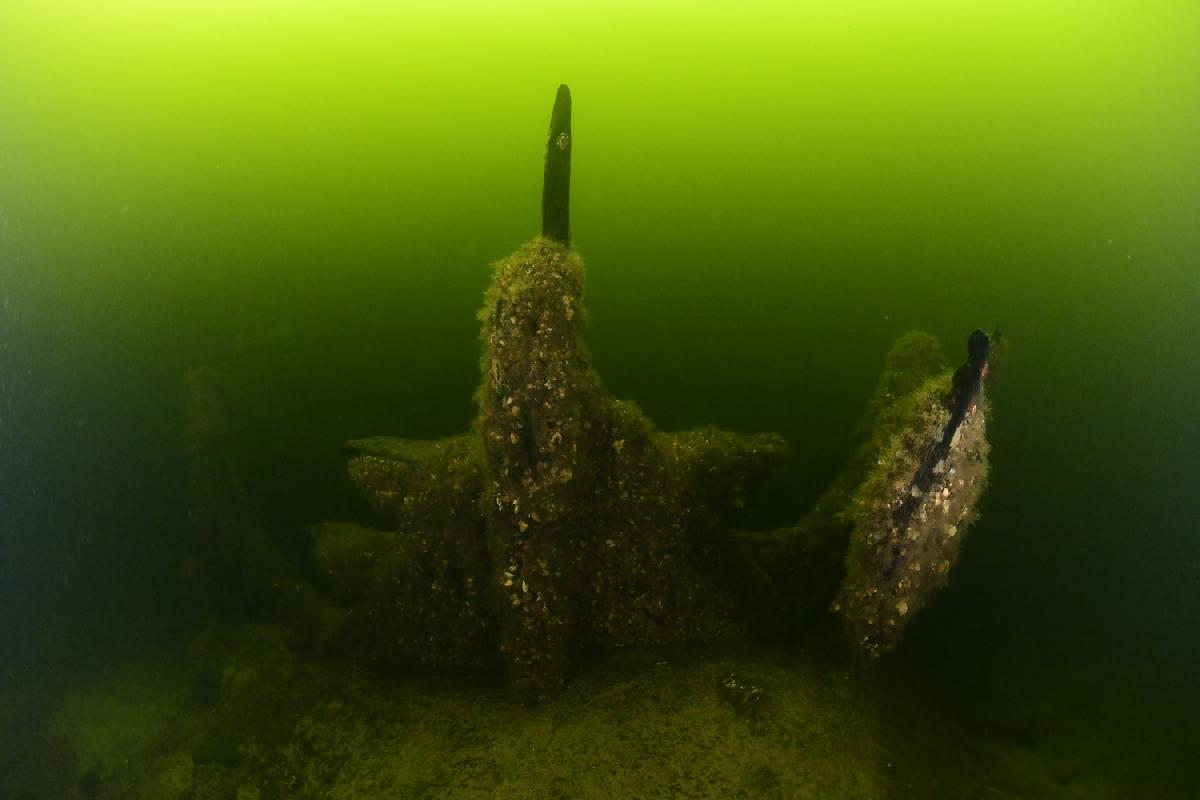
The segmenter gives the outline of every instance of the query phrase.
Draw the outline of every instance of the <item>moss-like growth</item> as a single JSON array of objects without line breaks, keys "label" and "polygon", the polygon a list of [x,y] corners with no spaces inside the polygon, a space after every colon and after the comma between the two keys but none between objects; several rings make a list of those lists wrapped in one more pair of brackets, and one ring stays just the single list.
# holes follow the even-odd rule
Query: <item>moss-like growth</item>
[{"label": "moss-like growth", "polygon": [[582,337],[583,267],[578,255],[562,244],[541,237],[497,264],[481,315],[483,348],[478,419],[465,434],[431,442],[379,437],[349,443],[349,476],[384,524],[382,531],[332,522],[314,528],[314,560],[342,610],[335,616],[258,525],[229,441],[220,380],[201,372],[190,380],[189,444],[195,506],[227,561],[238,563],[243,582],[278,600],[279,614],[357,653],[369,665],[482,668],[501,662],[521,695],[535,701],[558,693],[578,655],[588,650],[715,641],[745,634],[795,634],[820,623],[834,597],[860,648],[874,656],[895,646],[905,625],[946,577],[987,477],[983,398],[961,424],[931,486],[914,487],[914,476],[947,426],[950,382],[937,342],[924,333],[898,340],[855,434],[847,464],[810,512],[796,524],[767,532],[736,530],[756,486],[788,456],[785,442],[770,433],[747,436],[706,428],[677,433],[659,432],[633,404],[610,397],[592,368]]},{"label": "moss-like growth", "polygon": [[315,529],[317,562],[351,610],[347,634],[372,663],[479,666],[499,653],[521,695],[536,700],[558,692],[577,654],[591,648],[707,641],[735,636],[742,630],[735,553],[725,525],[737,519],[759,480],[786,456],[786,444],[774,435],[741,436],[708,428],[676,434],[660,433],[634,405],[608,396],[593,369],[582,339],[583,267],[577,255],[561,244],[541,237],[496,265],[481,317],[483,346],[478,418],[470,433],[437,442],[373,439],[350,443],[350,475],[373,508],[395,530],[377,531],[331,523]]},{"label": "moss-like growth", "polygon": [[517,684],[532,697],[557,690],[579,633],[582,599],[573,589],[584,578],[590,543],[580,528],[599,481],[596,442],[608,433],[598,413],[599,381],[591,371],[579,332],[582,320],[578,305],[582,290],[582,268],[579,260],[566,246],[541,238],[495,266],[483,313],[484,364],[478,425],[485,448],[485,491],[480,500],[488,517],[487,542],[502,631],[502,647]]},{"label": "moss-like growth", "polygon": [[479,425],[486,454],[484,507],[488,515],[488,548],[500,599],[502,647],[516,683],[533,697],[557,690],[573,653],[588,645],[621,646],[719,638],[735,632],[733,589],[716,567],[724,541],[712,531],[727,507],[742,501],[747,483],[782,455],[785,446],[776,436],[748,439],[709,429],[674,435],[655,433],[650,422],[632,405],[606,396],[581,340],[583,271],[578,256],[558,243],[540,238],[497,266],[483,313],[484,363]]},{"label": "moss-like growth", "polygon": [[477,444],[473,437],[466,434],[434,441],[411,440],[389,437],[377,437],[347,442],[349,476],[377,514],[397,526],[430,528],[444,525],[447,517],[469,522],[480,516],[473,499],[481,487],[481,462]]},{"label": "moss-like growth", "polygon": [[495,622],[483,598],[486,582],[479,528],[444,523],[440,528],[379,531],[344,523],[325,523],[313,529],[316,560],[349,610],[338,637],[373,666],[418,666],[431,669],[446,667],[480,668],[495,662]]},{"label": "moss-like growth", "polygon": [[[908,623],[946,581],[968,526],[975,520],[977,504],[987,482],[986,399],[981,392],[954,432],[945,456],[933,464],[927,487],[916,477],[951,422],[951,375],[947,371],[906,392],[896,391],[889,404],[880,407],[869,449],[875,461],[843,514],[853,528],[846,560],[846,576],[834,608],[842,613],[850,628],[855,646],[873,658],[895,647]],[[902,364],[910,360],[895,351],[890,363]],[[906,369],[913,376],[921,370]],[[932,359],[921,362],[933,366]]]},{"label": "moss-like growth", "polygon": [[[288,631],[262,626],[214,629],[192,642],[187,653],[160,653],[151,661],[107,664],[49,707],[49,731],[33,730],[35,738],[56,737],[62,760],[35,766],[41,770],[58,769],[56,785],[3,797],[75,800],[215,800],[285,798],[360,800],[367,798],[470,798],[795,797],[877,798],[885,794],[887,778],[881,751],[887,744],[868,698],[846,691],[847,681],[803,663],[782,663],[775,654],[755,651],[627,654],[598,660],[565,689],[554,707],[531,709],[477,682],[424,678],[401,681],[356,670],[341,662],[298,658],[290,648]],[[0,773],[0,790],[22,786],[13,773]],[[10,749],[22,739],[0,727],[0,743]],[[732,673],[739,682],[734,698],[724,684]],[[22,762],[17,773],[36,767]]]},{"label": "moss-like growth", "polygon": [[846,510],[875,466],[880,445],[906,426],[913,391],[932,376],[945,369],[945,359],[935,337],[915,330],[899,338],[888,353],[885,365],[866,410],[852,431],[847,461],[814,505],[796,524],[770,530],[736,532],[753,585],[751,593],[761,634],[794,636],[820,626],[845,576],[846,555],[855,525]]},{"label": "moss-like growth", "polygon": [[[948,569],[987,475],[982,406],[949,425],[947,378],[931,379],[945,364],[933,337],[913,333],[899,340],[852,442],[847,464],[810,513],[794,525],[763,533],[736,530],[758,484],[788,456],[786,442],[772,433],[747,436],[706,428],[678,433],[659,432],[635,405],[610,397],[593,368],[583,338],[584,265],[569,245],[570,96],[560,88],[547,148],[545,233],[495,265],[480,317],[482,346],[478,415],[467,433],[432,442],[377,437],[349,443],[349,475],[386,529],[331,523],[314,528],[314,562],[340,604],[341,617],[331,613],[258,523],[225,414],[222,383],[203,371],[189,378],[189,442],[196,516],[250,587],[257,586],[295,621],[319,620],[325,638],[346,643],[369,664],[482,667],[500,661],[522,697],[535,700],[558,694],[580,653],[593,649],[703,642],[809,626],[826,611],[841,582],[841,606],[861,647],[874,654],[894,645],[900,631]],[[978,374],[959,370],[955,395],[970,400],[986,371],[987,335],[977,331]],[[946,457],[930,447],[957,431]],[[327,630],[332,618],[340,622],[336,637]]]},{"label": "moss-like growth", "polygon": [[582,337],[583,266],[578,256],[562,244],[540,237],[496,265],[481,317],[483,348],[478,418],[467,433],[432,442],[379,437],[349,443],[349,476],[383,523],[383,531],[332,522],[313,528],[314,560],[342,611],[336,616],[266,534],[244,487],[224,405],[230,391],[217,376],[202,371],[190,377],[188,438],[197,518],[208,527],[225,562],[237,563],[243,585],[259,588],[281,616],[348,648],[372,666],[481,667],[502,663],[522,697],[539,700],[558,693],[579,654],[589,649],[715,641],[745,634],[797,633],[818,624],[834,596],[861,649],[874,655],[890,649],[948,572],[987,476],[983,406],[976,407],[961,425],[931,487],[914,502],[913,476],[948,423],[949,381],[937,342],[924,333],[898,340],[855,435],[846,465],[809,514],[794,525],[766,532],[735,529],[761,480],[787,457],[786,443],[772,434],[745,436],[708,428],[676,433],[659,432],[633,404],[612,399],[593,370]]}]

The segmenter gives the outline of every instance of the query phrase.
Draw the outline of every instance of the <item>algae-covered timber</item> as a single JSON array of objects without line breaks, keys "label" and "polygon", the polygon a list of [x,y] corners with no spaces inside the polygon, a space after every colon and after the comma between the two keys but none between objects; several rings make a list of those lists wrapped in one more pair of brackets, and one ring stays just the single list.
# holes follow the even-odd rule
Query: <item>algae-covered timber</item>
[{"label": "algae-covered timber", "polygon": [[977,504],[987,482],[989,445],[986,439],[987,402],[982,388],[987,372],[987,335],[977,330],[968,341],[968,361],[951,376],[946,372],[927,378],[918,388],[899,397],[886,411],[886,424],[880,426],[873,449],[875,462],[843,514],[853,527],[847,557],[846,576],[834,608],[844,615],[856,646],[867,655],[875,657],[894,648],[910,620],[945,582],[958,554],[966,529],[977,517]]},{"label": "algae-covered timber", "polygon": [[633,404],[616,400],[606,393],[582,340],[584,265],[569,245],[570,92],[559,88],[546,145],[542,235],[495,265],[482,312],[482,354],[478,417],[468,434],[436,442],[377,439],[351,444],[350,475],[390,529],[382,532],[329,523],[315,529],[316,562],[351,611],[348,640],[370,663],[480,664],[494,647],[521,696],[537,700],[557,693],[580,653],[588,649],[733,639],[743,634],[735,550],[726,529],[761,477],[786,457],[786,444],[776,435],[741,436],[711,429],[661,434]]},{"label": "algae-covered timber", "polygon": [[[500,665],[520,697],[533,701],[554,697],[588,651],[731,641],[801,633],[827,620],[831,604],[848,621],[854,647],[872,656],[894,647],[905,625],[944,580],[987,476],[982,367],[974,360],[960,382],[941,372],[945,362],[932,336],[910,333],[893,347],[873,400],[855,429],[845,465],[811,511],[796,523],[767,531],[742,530],[763,479],[788,458],[788,444],[775,433],[744,435],[710,428],[662,433],[634,404],[611,397],[593,367],[583,339],[584,267],[570,243],[571,96],[565,85],[558,90],[545,151],[542,235],[495,264],[480,315],[482,348],[477,417],[466,432],[434,442],[375,436],[348,444],[350,478],[381,521],[378,530],[336,521],[312,528],[313,580],[264,543],[232,463],[212,456],[218,448],[191,448],[195,503],[218,551],[247,561],[246,577],[287,575],[301,608],[276,607],[273,614],[332,651],[345,652],[374,667],[485,669]],[[195,402],[188,412],[202,423],[220,416]]]}]

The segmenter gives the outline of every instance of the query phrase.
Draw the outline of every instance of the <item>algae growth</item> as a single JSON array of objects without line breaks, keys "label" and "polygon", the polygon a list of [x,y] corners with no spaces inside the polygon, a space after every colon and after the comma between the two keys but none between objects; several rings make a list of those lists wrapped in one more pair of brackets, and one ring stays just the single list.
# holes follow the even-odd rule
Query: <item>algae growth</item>
[{"label": "algae growth", "polygon": [[515,798],[790,798],[1057,797],[1078,799],[1111,796],[1114,788],[1079,766],[1078,746],[1065,741],[1050,760],[1006,736],[970,742],[937,732],[944,723],[924,698],[910,698],[821,657],[765,648],[651,648],[589,661],[553,703],[530,707],[487,683],[410,676],[398,681],[339,659],[315,659],[298,653],[295,633],[281,626],[221,624],[208,627],[183,646],[122,654],[43,698],[0,692],[0,708],[37,720],[25,725],[0,725],[0,795],[13,800],[317,800]]},{"label": "algae growth", "polygon": [[[761,656],[695,656],[694,646],[747,647],[754,639],[793,639],[820,628],[839,581],[853,647],[870,656],[897,643],[902,625],[944,580],[987,475],[980,373],[965,417],[947,379],[924,374],[941,359],[931,338],[916,333],[896,345],[863,421],[852,457],[812,511],[795,524],[761,532],[745,529],[763,481],[786,461],[788,444],[775,433],[739,434],[710,427],[663,433],[633,404],[608,394],[584,346],[584,269],[569,241],[570,94],[561,87],[547,144],[544,234],[496,264],[480,315],[482,352],[477,416],[467,432],[432,442],[382,437],[350,441],[348,473],[382,524],[378,529],[337,522],[314,526],[307,554],[261,512],[255,488],[261,456],[233,385],[213,369],[195,368],[185,377],[185,434],[194,522],[201,536],[190,579],[270,626],[214,625],[190,644],[176,678],[156,677],[163,691],[126,696],[123,681],[65,699],[49,732],[80,796],[165,798],[622,796],[878,797],[887,783],[875,722],[863,699],[844,694],[804,661],[785,667]],[[512,697],[413,680],[399,685],[360,671],[363,667],[501,675]],[[914,513],[895,524],[889,511],[921,490]],[[920,465],[936,460],[936,482],[928,487]],[[625,669],[611,656],[631,652]]]},{"label": "algae growth", "polygon": [[[50,712],[49,736],[73,756],[62,767],[63,799],[200,800],[297,797],[345,800],[385,797],[422,798],[779,797],[876,797],[883,791],[885,762],[869,703],[842,690],[844,675],[826,674],[767,653],[749,657],[690,651],[649,651],[596,665],[567,687],[554,704],[532,708],[497,694],[488,686],[421,679],[385,680],[338,661],[301,659],[292,652],[292,634],[281,627],[251,626],[208,630],[166,662],[131,659],[114,672],[66,695]],[[751,717],[727,700],[718,687],[731,671],[748,675],[768,693],[761,709]],[[0,780],[0,788],[15,789],[35,763]]]},{"label": "algae growth", "polygon": [[[495,264],[480,316],[482,349],[477,418],[466,433],[433,442],[379,437],[349,443],[349,476],[386,527],[331,522],[314,527],[312,558],[320,578],[305,576],[264,528],[248,494],[222,398],[234,396],[217,374],[194,370],[188,378],[188,442],[196,520],[228,574],[240,575],[243,591],[321,650],[354,654],[368,666],[485,669],[500,665],[519,697],[532,702],[554,698],[589,652],[638,647],[741,641],[817,629],[839,581],[843,583],[841,607],[856,631],[852,644],[871,656],[899,640],[899,619],[915,614],[946,573],[981,492],[986,471],[981,372],[966,374],[971,395],[961,397],[923,372],[941,357],[932,339],[915,334],[898,343],[860,428],[861,443],[817,506],[799,523],[768,531],[743,530],[763,479],[782,466],[789,448],[778,434],[743,435],[711,428],[661,433],[636,406],[608,394],[584,346],[584,268],[569,242],[570,93],[564,85],[558,92],[546,146],[543,235]],[[935,535],[877,519],[908,493],[925,495],[943,522]],[[940,478],[932,491],[918,468],[935,459]],[[883,539],[891,560],[863,553]],[[922,522],[932,512],[922,504],[915,517]]]},{"label": "algae growth", "polygon": [[[333,750],[299,789],[274,774],[308,701],[303,674],[332,701],[340,680],[378,684],[368,703],[390,713],[389,695],[469,696],[482,717],[576,714],[619,658],[641,688],[682,677],[656,664],[702,642],[731,662],[695,681],[696,696],[740,715],[802,714],[809,655],[843,646],[868,658],[862,679],[823,682],[873,723],[899,731],[869,769],[894,794],[959,797],[1104,796],[1085,776],[1128,774],[1128,796],[1188,797],[1196,727],[1193,468],[1197,445],[1191,300],[1195,298],[1197,90],[1196,4],[814,4],[558,10],[523,3],[492,16],[376,3],[234,12],[230,4],[62,3],[4,4],[1,249],[3,518],[0,796],[26,798],[220,792],[267,796],[397,786],[405,792],[553,791],[514,759],[479,777],[474,744],[443,738],[444,753],[472,782],[434,774],[389,783],[385,755],[335,772]],[[558,442],[532,391],[483,396],[493,360],[516,376],[541,373],[478,339],[489,262],[514,251],[529,276],[549,259],[584,267],[570,333],[596,381],[579,380],[599,419],[618,407],[647,435],[579,436],[579,466],[539,451]],[[965,333],[997,319],[1021,336],[1022,360],[982,402],[991,452],[982,526],[957,524],[966,500],[924,491],[928,527],[893,521],[940,426]],[[575,220],[552,204],[545,251],[530,252],[550,74],[570,76],[583,115],[545,142],[575,160]],[[615,528],[586,512],[623,499],[570,488],[614,486],[628,468],[635,491],[661,494],[687,463],[677,501],[650,511],[682,520],[679,536],[652,522]],[[624,747],[616,726],[589,729],[606,766],[683,773],[683,759],[738,761],[746,750]],[[724,776],[691,794],[796,793],[787,769],[746,759],[707,769]],[[738,486],[684,453],[705,446],[717,460],[758,430],[787,441]],[[178,643],[211,615],[217,644],[139,663],[110,646],[173,623]],[[1054,762],[1054,780],[1005,781],[1006,768],[968,757],[1000,737],[1015,771]],[[235,629],[249,620],[269,622],[277,646],[233,660]],[[248,662],[289,662],[295,705],[252,679]],[[44,666],[77,670],[32,707],[6,687],[36,684]],[[931,338],[884,363],[890,342],[914,327],[936,331],[952,363]],[[902,674],[880,692],[907,704],[880,720],[869,683]],[[577,517],[587,553],[551,566]],[[793,659],[768,668],[749,654],[764,641],[788,647]],[[896,741],[934,731],[944,740],[906,759]],[[195,716],[217,714],[224,745],[202,743]],[[445,687],[411,675],[461,671],[472,685]],[[1113,706],[1141,704],[1130,725],[1104,724]],[[1094,743],[1060,760],[1062,730]],[[191,410],[180,414],[180,376],[199,364],[186,388]],[[497,509],[495,479],[521,508]],[[554,750],[555,770],[589,767]],[[516,329],[522,347],[554,336]],[[646,658],[638,643],[658,641],[665,658]],[[341,726],[375,713],[354,705]],[[36,763],[41,780],[15,784]]]}]

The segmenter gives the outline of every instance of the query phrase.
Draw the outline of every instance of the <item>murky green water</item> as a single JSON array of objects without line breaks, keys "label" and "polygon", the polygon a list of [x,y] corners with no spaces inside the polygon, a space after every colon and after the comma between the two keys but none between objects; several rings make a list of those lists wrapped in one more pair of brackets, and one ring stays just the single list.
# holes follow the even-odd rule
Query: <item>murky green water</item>
[{"label": "murky green water", "polygon": [[[1200,470],[1200,377],[1193,325],[1200,288],[1200,14],[1189,2],[851,3],[615,3],[266,3],[13,1],[0,10],[0,725],[15,746],[0,764],[16,797],[612,796],[617,790],[683,796],[1188,796],[1187,758],[1199,742],[1200,560],[1193,483]],[[344,476],[342,441],[372,434],[435,438],[466,429],[479,376],[479,308],[492,263],[537,233],[543,146],[553,90],[566,81],[575,95],[572,232],[588,268],[589,348],[606,385],[670,430],[702,425],[784,434],[794,452],[763,519],[795,519],[835,475],[891,342],[914,327],[936,333],[955,360],[970,329],[1003,327],[1012,352],[991,383],[992,482],[948,589],[921,616],[896,654],[865,676],[813,644],[730,653],[632,655],[633,664],[595,660],[553,710],[521,711],[487,680],[439,688],[396,676],[354,687],[340,708],[375,708],[374,716],[319,715],[316,696],[352,670],[316,660],[212,630],[182,575],[195,548],[182,443],[183,374],[201,364],[227,373],[258,419],[254,449],[280,454],[268,515],[282,527],[364,515]],[[237,657],[286,674],[293,718],[320,719],[302,732],[277,719],[245,735],[258,755],[225,758],[213,738],[240,727],[246,705],[195,699],[196,684],[138,677]],[[778,698],[774,714],[752,722],[718,716],[707,687],[732,658]],[[269,754],[280,742],[311,748],[314,773],[283,777]],[[534,771],[501,735],[510,712],[521,743],[546,752]],[[561,732],[591,744],[590,762],[551,742]],[[612,783],[577,778],[602,766]]]}]

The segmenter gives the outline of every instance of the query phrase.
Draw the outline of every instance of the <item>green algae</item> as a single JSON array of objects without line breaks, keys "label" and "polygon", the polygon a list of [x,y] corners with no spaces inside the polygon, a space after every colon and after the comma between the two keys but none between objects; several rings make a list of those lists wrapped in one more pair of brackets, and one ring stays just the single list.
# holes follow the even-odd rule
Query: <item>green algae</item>
[{"label": "green algae", "polygon": [[[226,800],[411,798],[425,800],[548,798],[746,798],[1099,797],[1113,794],[1094,755],[1098,742],[1052,724],[1030,735],[1012,733],[1017,705],[973,709],[997,729],[995,736],[956,736],[955,714],[934,697],[908,691],[895,678],[881,682],[809,654],[768,648],[655,648],[617,652],[586,663],[553,703],[529,707],[498,685],[434,675],[403,680],[362,670],[341,659],[316,659],[296,654],[297,636],[284,627],[210,627],[181,649],[118,655],[49,697],[48,710],[30,729],[0,728],[0,749],[42,758],[0,775],[0,791],[17,800],[54,796],[63,800]],[[46,771],[53,762],[57,784],[47,783]],[[37,749],[19,746],[22,739],[40,742]],[[11,698],[0,695],[0,707],[12,708]],[[37,770],[37,783],[20,773]]]},{"label": "green algae", "polygon": [[378,437],[347,442],[348,462],[347,469],[352,482],[379,516],[394,525],[409,528],[443,526],[448,517],[469,521],[480,519],[475,500],[482,478],[480,456],[475,438],[465,434],[433,441]]},{"label": "green algae", "polygon": [[[479,315],[481,352],[476,417],[467,432],[432,442],[379,436],[348,443],[348,475],[382,524],[381,530],[337,522],[312,527],[311,561],[322,578],[315,582],[285,556],[259,519],[233,436],[235,392],[214,371],[193,370],[187,375],[186,450],[191,464],[193,515],[247,595],[258,591],[274,617],[290,624],[314,645],[353,654],[368,667],[484,669],[499,662],[517,695],[533,703],[555,697],[588,653],[622,648],[738,641],[753,635],[800,634],[817,627],[842,575],[843,556],[849,550],[839,607],[857,624],[856,644],[879,652],[881,636],[860,629],[881,625],[899,629],[895,616],[918,610],[926,598],[903,585],[883,587],[893,571],[876,539],[899,471],[912,466],[939,429],[936,418],[910,412],[940,405],[939,389],[914,389],[942,359],[933,338],[915,333],[897,343],[857,433],[849,460],[813,510],[796,524],[769,531],[741,531],[758,487],[788,457],[788,445],[778,434],[737,434],[710,427],[662,433],[635,404],[610,395],[593,366],[584,338],[584,265],[569,243],[570,93],[560,85],[545,160],[544,234],[495,264]],[[969,522],[983,479],[954,497],[959,523]],[[953,525],[935,544],[938,574],[954,560]],[[973,452],[987,454],[980,412]],[[867,597],[885,602],[889,610],[867,609]],[[892,540],[909,531],[885,531]]]},{"label": "green algae", "polygon": [[933,483],[924,491],[914,485],[914,476],[949,421],[950,374],[946,372],[920,381],[921,373],[935,368],[941,358],[935,351],[936,343],[922,336],[908,336],[894,347],[872,405],[876,420],[873,434],[862,447],[872,463],[842,513],[852,528],[846,556],[846,575],[834,607],[847,621],[853,643],[864,654],[875,657],[895,648],[909,622],[947,582],[967,530],[977,517],[978,501],[987,484],[989,447],[986,437],[987,402],[983,394],[967,413],[944,458],[934,465]]},{"label": "green algae", "polygon": [[[869,707],[837,689],[837,678],[784,662],[769,653],[734,656],[711,651],[654,651],[602,661],[579,675],[553,705],[530,708],[486,687],[425,680],[398,682],[355,671],[344,663],[296,659],[285,645],[291,634],[279,629],[255,627],[211,632],[194,642],[186,656],[199,666],[159,673],[156,692],[137,692],[147,672],[129,664],[63,701],[54,723],[81,765],[100,764],[99,798],[159,796],[174,798],[285,797],[355,800],[378,797],[433,798],[604,797],[878,797],[883,790],[880,747]],[[717,689],[721,677],[736,669],[770,690],[770,704],[750,719],[728,706]],[[192,686],[216,673],[218,689],[199,703]],[[109,738],[99,720],[122,726],[122,736]]]},{"label": "green algae", "polygon": [[[935,339],[920,332],[902,337],[891,350],[876,389],[851,438],[849,459],[811,511],[795,524],[768,531],[738,530],[765,478],[781,466],[789,451],[778,435],[740,435],[710,427],[671,433],[658,431],[636,405],[607,395],[582,343],[583,269],[578,255],[560,244],[539,238],[497,264],[481,315],[483,348],[478,418],[466,433],[431,442],[378,436],[348,443],[348,475],[385,527],[326,522],[312,528],[313,558],[334,601],[319,610],[321,647],[353,654],[370,667],[489,669],[502,663],[519,697],[541,701],[559,693],[584,652],[806,634],[825,625],[831,600],[853,622],[855,640],[873,654],[894,646],[904,625],[943,581],[958,547],[943,535],[924,565],[936,580],[909,593],[914,574],[883,590],[892,570],[865,543],[925,446],[945,424],[946,376],[933,377],[945,364]],[[218,461],[215,476],[193,478],[208,508],[224,494],[232,499],[215,539],[237,542],[259,573],[276,558],[256,526],[234,462]],[[981,413],[969,448],[985,470],[956,501],[964,530],[987,477]],[[208,438],[222,442],[224,411],[204,402],[189,430],[218,431]],[[312,642],[311,625],[295,627]],[[285,606],[292,619],[309,617]]]},{"label": "green algae", "polygon": [[674,433],[661,432],[633,403],[610,397],[593,368],[582,336],[584,271],[580,256],[562,244],[541,237],[496,264],[480,315],[482,347],[477,419],[467,433],[431,442],[379,437],[349,443],[349,476],[386,528],[379,531],[335,522],[313,528],[315,561],[347,612],[340,638],[369,665],[481,667],[500,659],[518,695],[534,701],[557,695],[583,653],[591,650],[731,640],[746,630],[743,559],[731,534],[766,475],[780,467],[789,450],[780,437],[771,434],[741,435],[708,427]]},{"label": "green algae", "polygon": [[313,528],[314,556],[346,611],[330,645],[359,654],[365,664],[375,667],[400,666],[430,669],[449,667],[482,669],[495,662],[495,621],[489,616],[484,600],[483,553],[477,525],[461,529],[449,521],[433,529],[410,527],[404,530],[382,531],[346,523],[324,523]]}]

